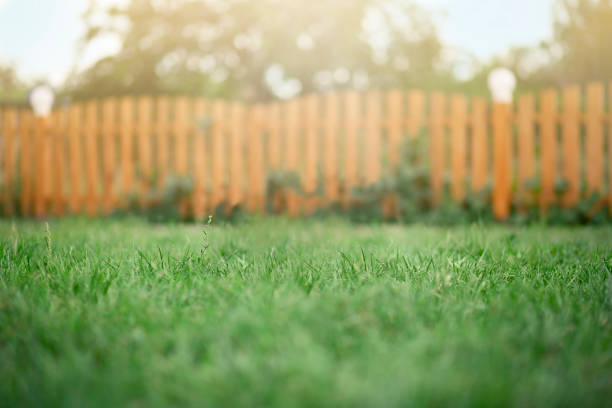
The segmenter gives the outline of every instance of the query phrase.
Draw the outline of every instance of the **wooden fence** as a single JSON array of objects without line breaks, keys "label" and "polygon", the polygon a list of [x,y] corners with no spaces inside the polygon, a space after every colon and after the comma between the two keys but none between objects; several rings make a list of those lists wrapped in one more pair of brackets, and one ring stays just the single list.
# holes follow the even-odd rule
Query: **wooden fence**
[{"label": "wooden fence", "polygon": [[[110,213],[126,204],[126,197],[136,197],[145,208],[150,191],[163,187],[169,175],[188,176],[193,180],[193,191],[184,211],[192,211],[196,218],[204,217],[219,205],[241,205],[253,212],[263,212],[267,206],[266,181],[270,171],[298,173],[304,194],[290,193],[286,203],[289,214],[296,215],[345,199],[347,190],[374,182],[400,164],[405,141],[425,138],[433,206],[439,204],[448,183],[451,198],[460,203],[470,191],[480,191],[492,182],[492,200],[495,213],[501,220],[509,214],[511,201],[529,199],[528,181],[539,180],[539,204],[543,210],[556,203],[555,184],[561,177],[568,183],[560,204],[571,207],[587,194],[607,192],[612,203],[612,150],[611,113],[605,109],[606,100],[612,100],[612,85],[606,99],[604,83],[591,83],[584,90],[577,86],[517,96],[515,105],[492,104],[481,98],[400,90],[333,93],[306,96],[293,100],[248,106],[239,102],[180,97],[126,97],[87,101],[54,110],[49,119],[34,118],[30,110],[7,107],[0,110],[0,144],[2,207],[5,215],[43,216],[87,213],[91,216]],[[320,199],[310,199],[321,184],[323,189]]]}]

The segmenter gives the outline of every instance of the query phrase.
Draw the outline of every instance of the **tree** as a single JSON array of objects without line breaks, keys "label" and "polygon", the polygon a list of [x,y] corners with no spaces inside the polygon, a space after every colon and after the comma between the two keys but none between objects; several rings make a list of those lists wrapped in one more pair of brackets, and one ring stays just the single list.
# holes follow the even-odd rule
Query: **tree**
[{"label": "tree", "polygon": [[123,44],[118,54],[101,59],[88,69],[70,80],[69,89],[74,96],[95,96],[104,94],[174,92],[234,97],[250,100],[264,100],[273,96],[356,85],[384,86],[435,82],[436,78],[449,75],[440,64],[442,47],[428,14],[407,0],[337,0],[333,1],[283,0],[131,0],[124,8],[112,7],[104,10],[93,1],[84,18],[89,29],[83,41],[85,47],[95,44],[96,39],[106,35],[116,35]]},{"label": "tree", "polygon": [[5,103],[25,103],[28,87],[18,76],[16,70],[11,65],[0,65],[0,102]]}]

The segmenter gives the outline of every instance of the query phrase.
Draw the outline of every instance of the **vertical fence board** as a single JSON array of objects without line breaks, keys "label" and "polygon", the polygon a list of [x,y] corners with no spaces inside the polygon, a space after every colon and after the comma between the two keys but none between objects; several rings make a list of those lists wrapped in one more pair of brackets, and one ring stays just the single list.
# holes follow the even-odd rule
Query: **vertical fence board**
[{"label": "vertical fence board", "polygon": [[116,105],[114,99],[107,99],[103,101],[102,114],[102,141],[103,177],[103,189],[104,193],[103,205],[105,214],[109,214],[113,211],[116,204],[116,200],[114,188],[116,161],[116,134],[115,130],[116,120]]},{"label": "vertical fence board", "polygon": [[[299,128],[300,106],[298,100],[291,100],[286,105],[287,110],[286,115],[285,144],[286,148],[285,165],[285,170],[298,176],[298,146]],[[296,191],[292,190],[287,192],[287,209],[291,217],[299,214],[300,201]]]},{"label": "vertical fence board", "polygon": [[36,217],[42,217],[44,211],[43,192],[43,174],[44,176],[42,165],[44,129],[45,125],[42,118],[38,117],[34,117],[33,126],[34,126],[32,140],[32,160],[31,164],[32,168],[32,187],[33,215]]},{"label": "vertical fence board", "polygon": [[423,124],[425,100],[425,96],[423,92],[417,90],[413,90],[408,93],[408,127],[407,125],[408,134],[411,139],[415,139],[419,134],[421,128]]},{"label": "vertical fence board", "polygon": [[69,133],[70,189],[70,210],[72,214],[78,214],[81,210],[82,181],[83,167],[81,142],[82,108],[82,104],[72,104],[69,109]]},{"label": "vertical fence board", "polygon": [[37,217],[43,217],[46,213],[46,205],[51,194],[50,190],[53,177],[52,174],[51,161],[50,128],[51,124],[48,118],[36,117],[34,125],[34,159],[32,163],[34,170],[33,184],[34,190],[34,215]]},{"label": "vertical fence board", "polygon": [[280,170],[281,166],[281,136],[280,113],[280,104],[277,102],[273,102],[268,105],[266,118],[267,124],[267,131],[268,135],[267,142],[268,158],[267,160],[270,170]]},{"label": "vertical fence board", "polygon": [[372,184],[379,180],[381,175],[381,133],[382,129],[381,124],[381,97],[378,91],[374,90],[369,92],[366,97],[366,130],[365,153],[365,171],[364,180],[366,184]]},{"label": "vertical fence board", "polygon": [[452,172],[451,185],[451,193],[454,200],[460,202],[464,200],[465,196],[465,185],[467,154],[467,106],[466,97],[454,93],[451,97],[451,167]]},{"label": "vertical fence board", "polygon": [[339,120],[339,98],[336,92],[331,92],[326,95],[325,102],[325,125],[324,158],[325,186],[325,193],[328,204],[338,201],[339,197],[338,166],[338,142]]},{"label": "vertical fence board", "polygon": [[612,82],[610,82],[608,86],[609,91],[608,102],[608,205],[609,213],[612,217]]},{"label": "vertical fence board", "polygon": [[[188,151],[189,113],[189,99],[186,97],[176,97],[174,103],[174,170],[177,176],[182,178],[188,175],[189,168]],[[188,202],[183,200],[179,203],[181,216],[185,216],[188,210]]]},{"label": "vertical fence board", "polygon": [[535,116],[534,112],[535,106],[533,94],[525,94],[518,97],[517,120],[517,147],[518,151],[517,164],[517,188],[519,200],[522,204],[526,204],[531,201],[531,193],[528,188],[528,182],[536,176],[534,132]]},{"label": "vertical fence board", "polygon": [[439,92],[435,92],[431,94],[430,119],[430,181],[432,193],[432,201],[433,205],[438,205],[441,199],[444,185],[445,155],[445,151],[444,134],[445,130],[444,121],[445,106],[446,100],[445,95]]},{"label": "vertical fence board", "polygon": [[244,155],[245,119],[245,108],[243,104],[238,102],[233,102],[231,108],[230,148],[229,194],[229,203],[230,209],[242,204],[244,197]]},{"label": "vertical fence board", "polygon": [[353,189],[359,184],[359,176],[358,139],[360,107],[360,94],[355,91],[350,91],[345,94],[345,114],[344,167],[344,182],[345,206],[350,205],[350,199]]},{"label": "vertical fence board", "polygon": [[151,139],[152,99],[149,97],[140,97],[138,101],[138,126],[137,130],[138,138],[138,155],[139,163],[140,185],[140,203],[142,207],[146,207],[147,203],[147,197],[152,179],[152,152]]},{"label": "vertical fence board", "polygon": [[308,197],[305,201],[305,213],[310,214],[315,211],[316,201],[314,195],[316,191],[318,182],[317,171],[317,156],[319,141],[319,100],[317,95],[311,95],[306,98],[305,103],[306,112],[305,113],[306,120],[305,127],[305,148],[304,191]]},{"label": "vertical fence board", "polygon": [[585,148],[586,152],[586,180],[587,194],[601,193],[603,185],[603,155],[604,150],[603,129],[603,84],[599,83],[592,83],[587,86],[586,93],[586,144]]},{"label": "vertical fence board", "polygon": [[86,146],[86,157],[87,191],[87,214],[94,217],[97,213],[99,180],[98,167],[98,145],[97,141],[98,123],[98,105],[96,101],[89,101],[86,106],[85,140]]},{"label": "vertical fence board", "polygon": [[66,109],[60,108],[53,113],[52,121],[53,127],[51,132],[52,142],[52,166],[54,170],[53,174],[52,211],[55,216],[64,216],[65,192],[65,137],[67,117],[67,113]]},{"label": "vertical fence board", "polygon": [[488,136],[488,127],[487,104],[483,98],[475,98],[472,102],[472,108],[471,117],[472,121],[471,144],[471,188],[473,192],[481,192],[486,187],[489,169]]},{"label": "vertical fence board", "polygon": [[188,115],[189,101],[186,97],[178,97],[175,99],[174,122],[174,170],[178,176],[183,176],[187,175],[188,169],[188,160],[187,156],[188,148],[188,131],[187,127],[189,119]]},{"label": "vertical fence board", "polygon": [[387,146],[388,150],[388,158],[392,172],[396,169],[399,163],[402,150],[402,142],[401,138],[402,134],[402,92],[398,90],[392,90],[387,93],[387,112],[388,142]]},{"label": "vertical fence board", "polygon": [[493,212],[497,219],[502,220],[506,219],[509,214],[511,198],[511,176],[512,172],[511,155],[511,137],[510,106],[503,103],[495,103],[493,107],[493,171],[494,175],[493,196]]},{"label": "vertical fence board", "polygon": [[265,190],[265,173],[263,137],[262,133],[263,129],[264,108],[259,104],[250,109],[249,115],[248,136],[248,207],[251,212],[263,212],[264,208]]},{"label": "vertical fence board", "polygon": [[120,142],[121,174],[121,180],[122,178],[121,188],[122,194],[126,197],[132,193],[134,180],[133,151],[133,100],[129,97],[125,97],[121,99],[120,113],[121,117]]},{"label": "vertical fence board", "polygon": [[207,112],[207,107],[205,99],[197,98],[194,103],[194,110],[195,122],[197,124],[194,135],[193,162],[194,170],[193,216],[197,220],[202,220],[206,214],[206,181],[207,177],[206,164],[206,135],[205,130],[200,124]]},{"label": "vertical fence board", "polygon": [[564,179],[567,183],[567,189],[564,194],[563,199],[564,206],[569,207],[574,206],[578,201],[580,193],[580,155],[579,126],[578,117],[580,106],[580,89],[577,85],[566,88],[563,92],[562,133],[562,174]]},{"label": "vertical fence board", "polygon": [[17,113],[15,109],[9,108],[3,112],[3,121],[2,134],[4,138],[4,176],[5,180],[4,189],[4,213],[8,216],[12,216],[15,210],[14,206],[15,182],[16,140],[16,133]]},{"label": "vertical fence board", "polygon": [[157,98],[156,109],[156,134],[157,138],[156,142],[157,164],[156,173],[158,188],[163,188],[166,183],[169,161],[169,153],[170,149],[169,144],[169,114],[170,112],[168,96],[161,96]]},{"label": "vertical fence board", "polygon": [[218,100],[213,103],[213,120],[211,132],[212,153],[211,158],[212,169],[211,171],[212,181],[211,210],[215,211],[219,205],[223,203],[226,198],[225,194],[226,176],[225,168],[226,164],[226,151],[224,134],[225,128],[225,123],[227,112],[226,101]]},{"label": "vertical fence board", "polygon": [[20,169],[21,189],[20,200],[21,214],[27,216],[31,214],[32,184],[32,179],[31,170],[33,166],[32,151],[32,138],[31,132],[33,124],[33,116],[29,110],[21,109],[19,117],[19,135],[21,142]]},{"label": "vertical fence board", "polygon": [[557,176],[557,122],[556,120],[558,95],[556,90],[550,90],[542,91],[540,103],[540,125],[541,147],[541,195],[540,202],[542,210],[546,211],[549,206],[555,201],[555,180]]}]

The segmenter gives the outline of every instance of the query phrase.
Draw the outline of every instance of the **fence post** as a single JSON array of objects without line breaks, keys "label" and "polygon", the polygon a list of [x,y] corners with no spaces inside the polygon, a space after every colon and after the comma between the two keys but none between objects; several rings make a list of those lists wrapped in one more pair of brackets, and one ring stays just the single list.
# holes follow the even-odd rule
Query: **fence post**
[{"label": "fence post", "polygon": [[499,220],[504,220],[509,216],[511,197],[511,175],[512,171],[511,164],[511,114],[512,110],[511,106],[513,93],[516,84],[516,80],[514,75],[510,70],[499,68],[492,71],[488,78],[488,84],[494,100],[492,121],[493,135],[493,153],[494,175],[493,202],[493,208],[494,216]]}]

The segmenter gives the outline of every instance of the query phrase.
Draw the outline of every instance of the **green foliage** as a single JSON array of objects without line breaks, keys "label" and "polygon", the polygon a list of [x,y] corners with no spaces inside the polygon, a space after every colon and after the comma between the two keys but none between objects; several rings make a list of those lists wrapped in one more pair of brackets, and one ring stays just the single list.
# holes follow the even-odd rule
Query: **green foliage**
[{"label": "green foliage", "polygon": [[[297,82],[304,93],[323,89],[352,87],[363,77],[372,86],[409,86],[417,84],[433,86],[451,77],[443,63],[442,47],[430,15],[411,1],[397,0],[336,0],[332,2],[314,2],[306,0],[210,1],[179,0],[155,2],[131,0],[121,7],[107,7],[93,1],[84,18],[88,31],[83,40],[83,47],[94,46],[97,39],[109,35],[118,36],[123,45],[117,55],[103,58],[86,71],[70,79],[68,87],[72,95],[79,98],[112,94],[169,92],[238,98],[249,101],[269,99],[278,95],[278,89]],[[384,47],[375,43],[375,36],[383,34],[388,40]],[[317,79],[317,75],[333,78],[328,85]],[[340,72],[340,80],[333,80],[335,72]]]},{"label": "green foliage", "polygon": [[[319,217],[334,216],[346,217],[354,222],[397,222],[406,223],[423,222],[436,225],[449,225],[493,220],[491,196],[493,187],[489,181],[481,191],[473,191],[467,179],[465,185],[465,198],[460,204],[450,198],[449,187],[450,174],[446,177],[442,199],[437,205],[433,204],[426,137],[418,137],[407,141],[403,147],[400,163],[396,168],[386,173],[377,181],[369,185],[354,188],[349,197],[351,205],[347,207],[336,203],[324,208],[319,209],[315,215]],[[512,215],[509,222],[516,224],[527,224],[542,222],[553,225],[560,224],[612,223],[605,200],[606,192],[585,195],[586,188],[583,184],[581,199],[570,209],[561,205],[563,195],[568,187],[568,182],[562,178],[556,179],[554,188],[555,200],[544,212],[539,205],[541,193],[540,176],[538,175],[524,184],[529,196],[528,200],[517,200],[512,203]],[[274,198],[291,191],[305,198],[298,174],[294,173],[274,172],[268,176],[268,201],[273,202]],[[316,191],[318,195],[325,190],[321,179]],[[384,208],[391,201],[393,209],[385,213]],[[274,206],[270,206],[270,211],[275,210]]]},{"label": "green foliage", "polygon": [[0,221],[0,402],[8,407],[213,406],[319,407],[492,406],[602,407],[612,400],[610,356],[612,337],[611,227],[557,227],[465,226],[446,228],[414,226],[355,226],[339,220],[289,220],[276,218],[238,225],[217,226],[151,225],[131,218],[119,221],[72,219],[44,223]]}]

